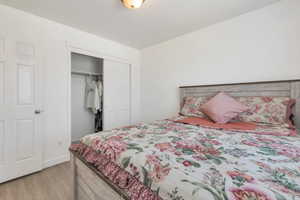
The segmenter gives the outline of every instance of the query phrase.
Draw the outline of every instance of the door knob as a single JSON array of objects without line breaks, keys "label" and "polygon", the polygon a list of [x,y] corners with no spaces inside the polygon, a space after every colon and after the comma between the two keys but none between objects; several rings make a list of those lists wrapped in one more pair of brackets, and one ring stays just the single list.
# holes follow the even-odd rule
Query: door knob
[{"label": "door knob", "polygon": [[35,110],[35,114],[41,114],[43,111],[44,110]]}]

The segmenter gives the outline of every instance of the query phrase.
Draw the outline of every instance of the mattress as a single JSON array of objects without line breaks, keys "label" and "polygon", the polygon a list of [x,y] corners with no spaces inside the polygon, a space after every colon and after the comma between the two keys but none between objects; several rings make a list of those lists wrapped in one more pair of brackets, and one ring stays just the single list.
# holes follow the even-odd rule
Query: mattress
[{"label": "mattress", "polygon": [[86,161],[94,166],[109,180],[124,191],[131,199],[152,200],[156,199],[173,200],[190,200],[194,199],[213,200],[292,200],[300,199],[300,137],[278,136],[278,132],[286,132],[290,130],[282,127],[272,127],[262,126],[256,131],[249,131],[225,130],[179,123],[171,119],[146,123],[141,123],[137,125],[96,133],[82,138],[79,144],[72,145],[71,149],[76,152]]}]

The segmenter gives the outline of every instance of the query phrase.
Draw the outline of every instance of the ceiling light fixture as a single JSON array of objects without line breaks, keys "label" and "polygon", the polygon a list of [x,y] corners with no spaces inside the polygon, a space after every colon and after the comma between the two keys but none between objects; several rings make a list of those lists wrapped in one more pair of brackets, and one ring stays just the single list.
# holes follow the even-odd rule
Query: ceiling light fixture
[{"label": "ceiling light fixture", "polygon": [[125,7],[129,8],[130,9],[135,9],[140,8],[145,1],[146,0],[121,0],[121,1]]}]

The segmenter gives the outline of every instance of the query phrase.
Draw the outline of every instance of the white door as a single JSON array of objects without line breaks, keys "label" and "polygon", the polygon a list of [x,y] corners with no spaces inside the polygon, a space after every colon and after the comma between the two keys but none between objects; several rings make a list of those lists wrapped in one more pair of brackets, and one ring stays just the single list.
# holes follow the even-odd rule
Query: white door
[{"label": "white door", "polygon": [[35,172],[42,169],[42,151],[41,122],[41,100],[40,96],[41,86],[39,66],[38,52],[37,45],[26,38],[19,39],[8,37],[0,39],[0,183],[9,180]]},{"label": "white door", "polygon": [[130,65],[128,64],[118,62],[109,60],[104,60],[104,70],[103,74],[104,80],[103,86],[104,90],[104,121],[103,120],[104,126],[104,130],[109,130],[115,128],[131,125],[130,112],[131,114],[130,105],[131,82],[130,79]]}]

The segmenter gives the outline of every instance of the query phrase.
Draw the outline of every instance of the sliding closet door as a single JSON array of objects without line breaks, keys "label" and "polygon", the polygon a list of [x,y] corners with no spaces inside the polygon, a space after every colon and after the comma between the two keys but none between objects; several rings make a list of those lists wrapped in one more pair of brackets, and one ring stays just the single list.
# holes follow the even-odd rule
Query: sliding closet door
[{"label": "sliding closet door", "polygon": [[9,113],[10,115],[9,109],[6,102],[7,102],[7,94],[8,96],[7,87],[7,82],[6,73],[7,69],[6,65],[5,44],[5,39],[1,37],[0,38],[0,183],[6,180],[6,174],[8,169],[7,160],[8,162],[7,152],[9,151],[9,147],[6,143],[6,141],[8,137],[8,119],[10,118]]},{"label": "sliding closet door", "polygon": [[104,84],[103,82],[104,90],[104,130],[108,130],[114,128],[130,125],[130,66],[131,65],[127,64],[108,60],[104,60]]},{"label": "sliding closet door", "polygon": [[40,116],[41,112],[40,107],[41,97],[40,93],[41,89],[39,80],[40,76],[37,44],[26,38],[21,37],[16,39],[10,38],[0,39],[0,183],[12,179],[40,170],[42,167],[42,154],[41,121]]}]

